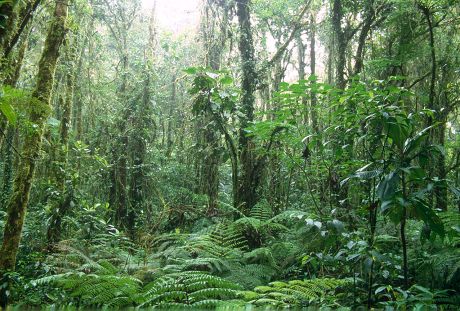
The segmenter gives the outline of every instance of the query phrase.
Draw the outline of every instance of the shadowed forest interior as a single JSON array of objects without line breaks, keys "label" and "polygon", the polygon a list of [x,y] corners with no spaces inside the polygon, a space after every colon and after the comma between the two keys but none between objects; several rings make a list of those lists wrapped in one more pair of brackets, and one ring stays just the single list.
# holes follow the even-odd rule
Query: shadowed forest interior
[{"label": "shadowed forest interior", "polygon": [[460,299],[460,0],[0,0],[0,310],[39,309],[49,310],[110,309],[158,309],[272,310],[288,308],[311,310],[459,310]]}]

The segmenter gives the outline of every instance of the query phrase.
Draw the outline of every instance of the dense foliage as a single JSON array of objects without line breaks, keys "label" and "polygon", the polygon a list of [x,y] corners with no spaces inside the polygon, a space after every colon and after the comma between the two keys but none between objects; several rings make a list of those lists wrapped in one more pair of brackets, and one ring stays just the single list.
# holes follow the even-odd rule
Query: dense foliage
[{"label": "dense foliage", "polygon": [[[196,0],[197,25],[167,28],[163,14],[168,1],[112,0],[0,1],[0,230],[0,307],[58,309],[110,308],[217,309],[288,308],[418,310],[457,310],[460,306],[460,5],[457,0],[326,0]],[[169,11],[168,22],[176,16]]]}]

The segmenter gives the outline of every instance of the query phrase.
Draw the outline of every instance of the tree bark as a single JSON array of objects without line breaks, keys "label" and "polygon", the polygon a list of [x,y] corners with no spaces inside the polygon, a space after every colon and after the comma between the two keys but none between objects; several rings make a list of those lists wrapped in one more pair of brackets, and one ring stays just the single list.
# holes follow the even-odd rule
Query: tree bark
[{"label": "tree bark", "polygon": [[15,56],[10,57],[8,75],[5,77],[4,84],[10,86],[15,87],[19,79],[25,53],[27,49],[28,45],[28,33],[22,37],[20,45]]},{"label": "tree bark", "polygon": [[[12,186],[14,154],[13,155],[14,138],[17,133],[17,128],[11,125],[7,125],[6,130],[6,144],[4,150],[4,160],[5,158],[2,190],[1,201],[2,206],[6,206],[8,202],[9,197],[11,194]],[[12,87],[16,87],[17,82],[19,78],[25,52],[28,46],[27,41],[27,37],[24,37],[19,48],[17,53],[11,62],[11,71],[4,81],[4,84]],[[0,139],[0,149],[2,144]]]},{"label": "tree bark", "polygon": [[[418,4],[426,20],[428,28],[431,63],[430,84],[428,108],[436,111],[435,120],[430,116],[428,117],[426,126],[430,126],[437,121],[441,124],[436,128],[431,129],[429,141],[444,146],[445,144],[445,134],[448,111],[447,102],[443,105],[437,100],[436,93],[437,66],[436,47],[432,17],[433,15],[428,8],[420,4]],[[441,180],[440,186],[435,187],[434,194],[436,201],[436,208],[442,210],[447,210],[447,185],[444,179],[445,179],[447,174],[446,167],[446,157],[443,154],[435,155],[433,160],[434,171]]]},{"label": "tree bark", "polygon": [[300,32],[296,34],[296,38],[298,62],[298,76],[299,80],[304,80],[305,78],[305,66],[306,68],[305,59],[305,46],[302,39],[301,34]]},{"label": "tree bark", "polygon": [[[311,76],[316,76],[316,16],[312,13],[310,17],[310,72]],[[311,118],[312,122],[311,122],[314,133],[319,134],[318,120],[317,107],[317,98],[316,93],[313,89],[310,94],[311,100]],[[312,85],[317,82],[315,77],[315,80],[311,82]]]},{"label": "tree bark", "polygon": [[171,93],[169,109],[168,114],[167,128],[166,155],[169,159],[171,157],[173,146],[173,118],[174,108],[176,105],[176,78],[177,77],[173,76],[171,86]]},{"label": "tree bark", "polygon": [[20,18],[21,22],[20,22],[14,35],[7,43],[6,41],[3,53],[3,58],[7,58],[15,46],[18,42],[21,36],[26,30],[31,22],[34,14],[42,0],[34,0],[33,2],[29,1],[20,11]]},{"label": "tree bark", "polygon": [[368,0],[365,5],[365,14],[366,14],[365,18],[364,23],[360,32],[358,40],[358,46],[356,51],[354,71],[354,75],[361,73],[364,63],[364,52],[366,40],[373,24],[375,19],[374,5],[373,0]]},{"label": "tree bark", "polygon": [[4,163],[3,174],[3,182],[1,191],[0,202],[1,206],[3,207],[7,205],[9,197],[11,194],[12,187],[13,167],[13,161],[14,157],[13,150],[14,139],[16,128],[10,125],[7,130],[6,135],[6,139],[5,137],[6,142],[3,149],[4,154],[3,159]]},{"label": "tree bark", "polygon": [[4,51],[14,33],[15,28],[18,16],[17,9],[17,5],[18,1],[12,1],[10,2],[6,2],[0,5],[0,46],[2,50],[2,55]]},{"label": "tree bark", "polygon": [[[26,132],[24,143],[24,149],[13,187],[13,192],[8,205],[8,214],[4,230],[3,243],[0,252],[0,270],[7,271],[14,270],[25,216],[34,174],[36,162],[39,156],[44,126],[50,110],[50,99],[53,87],[54,77],[57,62],[59,55],[59,49],[64,39],[66,32],[66,23],[69,0],[60,0],[56,2],[54,13],[54,17],[47,35],[43,52],[38,66],[37,83],[32,95],[32,104],[34,108],[30,116],[30,122],[36,125],[34,129]],[[2,301],[1,305],[6,305],[7,301]]]},{"label": "tree bark", "polygon": [[60,140],[58,146],[57,158],[58,166],[56,182],[56,187],[60,193],[60,197],[56,205],[50,220],[47,232],[47,236],[48,246],[51,247],[61,240],[62,222],[63,218],[67,215],[71,206],[72,188],[66,186],[67,177],[66,170],[67,172],[68,150],[69,132],[71,128],[71,116],[75,81],[73,72],[74,68],[73,63],[73,53],[72,48],[68,42],[67,58],[68,62],[66,77],[66,96],[62,103],[63,105],[61,109],[62,114],[60,126]]},{"label": "tree bark", "polygon": [[[82,121],[83,104],[82,83],[78,81],[74,81],[74,98],[72,122],[73,130],[75,134],[75,139],[80,142],[82,138],[82,127],[83,119]],[[75,73],[75,77],[79,77],[82,73],[83,69],[83,61],[85,54],[85,50],[88,44],[89,40],[89,34],[85,32],[85,38],[83,44],[81,45],[81,49],[78,58],[78,63],[76,67]],[[90,30],[93,26],[93,21],[91,21],[89,25]]]},{"label": "tree bark", "polygon": [[255,161],[253,150],[254,146],[251,138],[246,135],[246,128],[254,121],[254,112],[255,98],[254,94],[257,84],[257,79],[253,38],[250,20],[249,0],[236,0],[237,10],[237,14],[240,32],[239,45],[239,49],[242,66],[242,79],[241,83],[242,91],[241,103],[242,109],[242,113],[239,119],[240,124],[239,135],[240,162],[241,164],[241,174],[237,191],[237,200],[234,205],[244,213],[248,213],[258,200],[257,188],[260,181],[259,173],[254,171]]},{"label": "tree bark", "polygon": [[337,87],[344,89],[346,83],[345,76],[346,54],[347,41],[342,26],[343,15],[342,0],[333,0],[332,17],[332,24],[336,46],[337,59],[336,64],[336,75],[335,79]]},{"label": "tree bark", "polygon": [[[217,214],[219,187],[219,171],[220,155],[219,150],[220,144],[220,129],[213,127],[214,116],[211,111],[206,110],[200,118],[199,126],[201,125],[197,132],[198,136],[198,143],[201,144],[200,148],[202,153],[199,158],[199,176],[200,192],[207,195],[208,199],[208,206],[207,215],[212,216]],[[217,4],[216,2],[214,9],[211,8],[209,3],[204,5],[204,11],[202,17],[202,35],[204,43],[205,55],[205,65],[214,70],[220,70],[222,54],[227,39],[228,19],[228,9],[225,2]],[[223,20],[219,26],[218,22],[219,20]]]}]

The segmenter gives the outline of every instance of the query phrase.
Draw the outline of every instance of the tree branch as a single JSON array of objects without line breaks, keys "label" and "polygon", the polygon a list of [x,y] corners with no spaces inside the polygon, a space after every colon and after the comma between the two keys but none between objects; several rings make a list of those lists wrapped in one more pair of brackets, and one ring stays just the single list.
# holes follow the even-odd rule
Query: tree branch
[{"label": "tree branch", "polygon": [[301,21],[310,6],[311,0],[307,0],[305,5],[295,20],[293,29],[290,35],[283,45],[281,45],[275,54],[257,73],[258,76],[262,76],[266,70],[272,66],[283,54],[288,47],[291,42],[295,37],[296,34],[299,30],[302,25]]},{"label": "tree branch", "polygon": [[17,31],[14,36],[8,44],[4,52],[2,57],[7,58],[10,53],[19,40],[20,37],[26,27],[31,19],[32,19],[34,13],[38,7],[41,2],[41,0],[35,0],[35,1],[31,6],[26,12]]}]

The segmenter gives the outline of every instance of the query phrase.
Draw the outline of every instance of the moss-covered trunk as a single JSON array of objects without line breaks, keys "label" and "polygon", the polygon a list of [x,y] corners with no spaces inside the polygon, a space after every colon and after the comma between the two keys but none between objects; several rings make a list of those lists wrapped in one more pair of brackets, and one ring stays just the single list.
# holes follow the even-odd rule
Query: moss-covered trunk
[{"label": "moss-covered trunk", "polygon": [[336,66],[336,84],[338,88],[344,89],[346,85],[345,75],[346,57],[347,42],[346,35],[342,27],[343,15],[342,0],[334,0],[332,10],[332,26],[334,34],[334,38],[336,43],[336,53],[337,57]]},{"label": "moss-covered trunk", "polygon": [[[215,117],[211,111],[206,110],[199,117],[197,124],[197,140],[199,148],[197,163],[198,167],[199,181],[198,192],[208,195],[208,209],[207,214],[214,217],[217,213],[219,190],[219,177],[220,151],[219,152],[221,134],[219,129],[212,126]],[[201,25],[201,35],[203,39],[205,52],[204,59],[206,66],[215,70],[219,70],[221,66],[222,56],[227,39],[228,22],[228,15],[229,9],[226,3],[208,3],[204,4]]]},{"label": "moss-covered trunk", "polygon": [[54,209],[47,232],[47,236],[48,244],[50,247],[61,240],[61,231],[62,219],[67,215],[71,205],[72,187],[67,187],[67,174],[68,148],[69,134],[71,127],[71,118],[74,88],[73,61],[73,56],[72,47],[68,44],[68,60],[67,58],[68,66],[66,76],[66,96],[61,108],[62,114],[60,126],[60,137],[57,162],[59,166],[57,171],[56,180],[56,186],[61,195]]},{"label": "moss-covered trunk", "polygon": [[18,14],[17,13],[17,5],[18,1],[14,1],[10,2],[6,1],[4,2],[6,3],[0,4],[0,46],[3,51],[8,44],[14,32]]},{"label": "moss-covered trunk", "polygon": [[242,99],[241,97],[242,114],[240,118],[239,143],[240,151],[241,175],[239,179],[237,198],[234,206],[246,213],[256,204],[258,199],[257,190],[260,179],[259,173],[254,170],[255,162],[253,148],[254,150],[252,139],[246,135],[246,128],[254,121],[254,113],[255,97],[254,93],[256,90],[257,79],[253,38],[250,20],[249,0],[240,0],[236,2],[240,34],[239,43],[239,49],[242,66]]},{"label": "moss-covered trunk", "polygon": [[34,171],[41,147],[42,136],[46,119],[50,110],[50,98],[53,86],[55,69],[59,54],[59,49],[65,36],[66,30],[66,22],[68,6],[68,0],[56,0],[54,15],[54,19],[49,29],[40,61],[38,70],[36,87],[32,94],[30,122],[34,124],[34,127],[27,131],[24,140],[24,146],[13,187],[13,193],[7,206],[8,214],[5,226],[2,246],[0,252],[0,270],[6,271],[10,270],[14,270],[18,250],[30,192],[33,180]]}]

